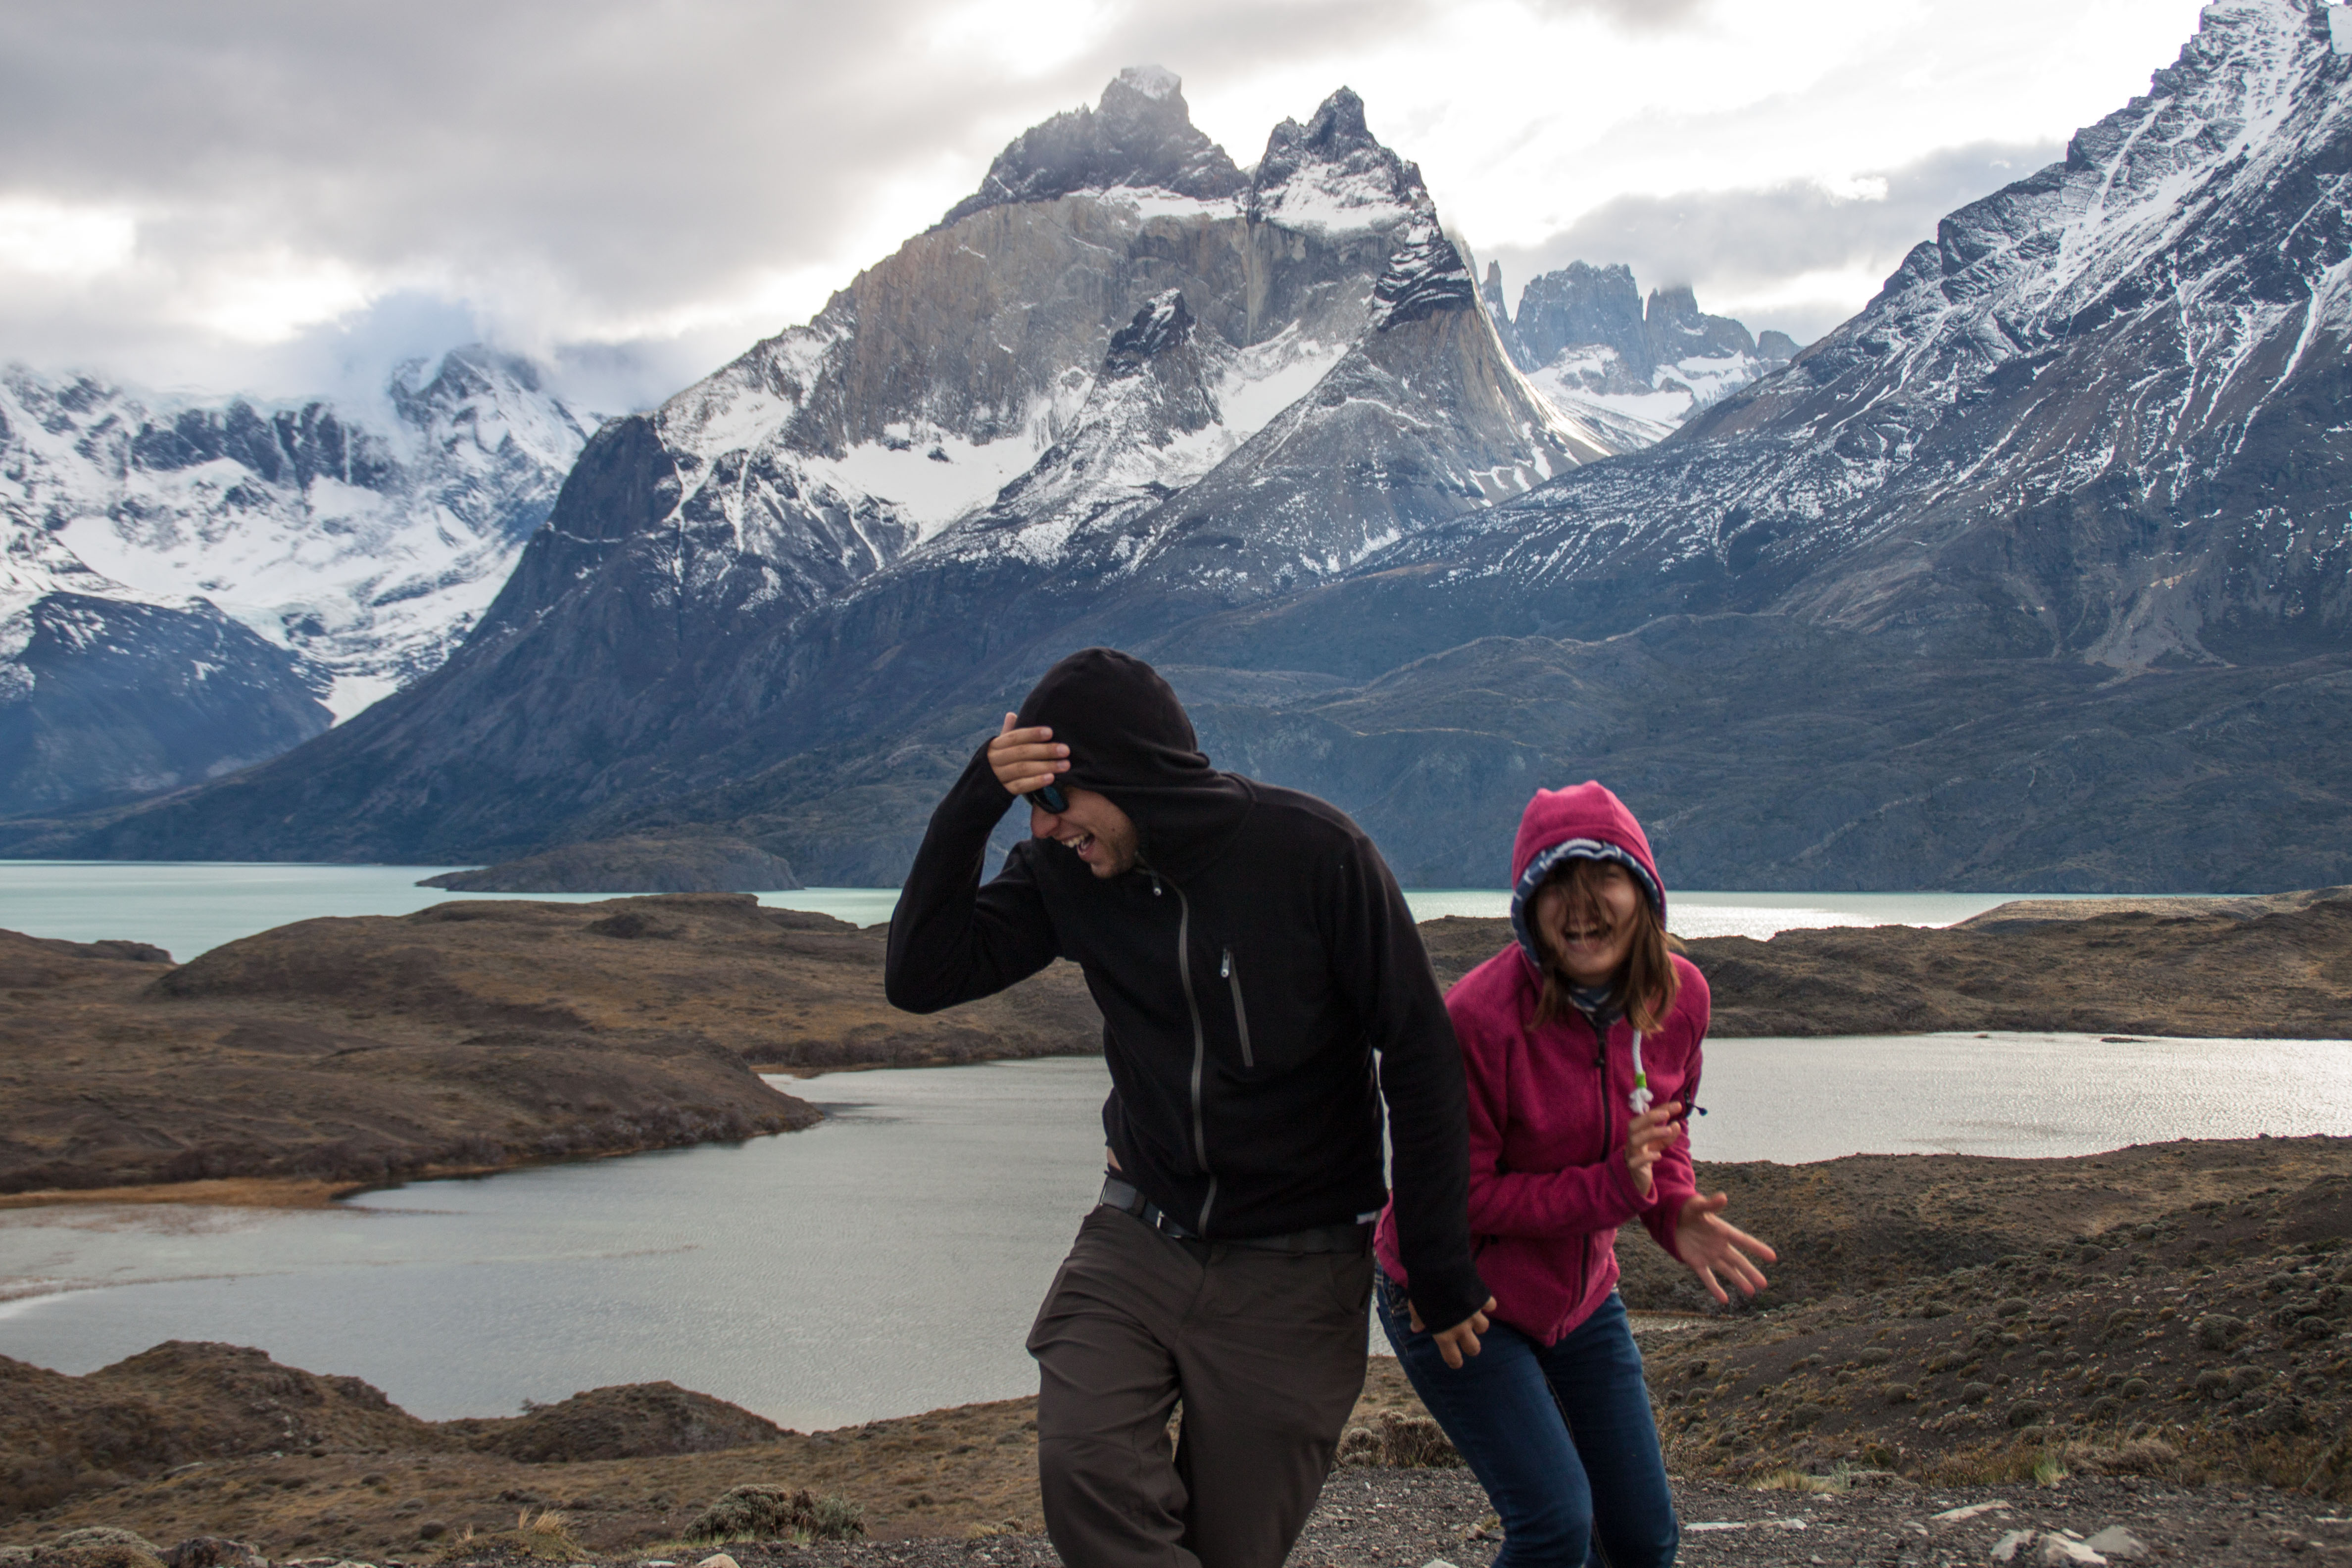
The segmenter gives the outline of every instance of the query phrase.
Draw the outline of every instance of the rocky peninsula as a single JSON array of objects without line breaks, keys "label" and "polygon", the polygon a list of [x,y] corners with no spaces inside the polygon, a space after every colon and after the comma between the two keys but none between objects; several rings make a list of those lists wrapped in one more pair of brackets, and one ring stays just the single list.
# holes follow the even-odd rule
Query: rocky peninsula
[{"label": "rocky peninsula", "polygon": [[626,894],[757,891],[799,889],[802,885],[788,862],[757,845],[738,837],[708,835],[687,837],[632,837],[568,845],[496,865],[423,879],[418,886],[472,892]]},{"label": "rocky peninsula", "polygon": [[[693,895],[571,904],[478,900],[437,905],[407,916],[304,921],[226,944],[177,967],[152,947],[61,942],[0,932],[0,1077],[12,1113],[0,1140],[0,1194],[268,1178],[287,1183],[259,1195],[312,1199],[342,1186],[782,1131],[817,1121],[815,1110],[764,1082],[755,1069],[943,1063],[1093,1049],[1098,1025],[1074,971],[1061,965],[1004,995],[932,1019],[895,1013],[881,996],[882,936],[821,915],[762,909],[748,895]],[[203,1202],[227,1196],[215,1184],[185,1194]]]}]

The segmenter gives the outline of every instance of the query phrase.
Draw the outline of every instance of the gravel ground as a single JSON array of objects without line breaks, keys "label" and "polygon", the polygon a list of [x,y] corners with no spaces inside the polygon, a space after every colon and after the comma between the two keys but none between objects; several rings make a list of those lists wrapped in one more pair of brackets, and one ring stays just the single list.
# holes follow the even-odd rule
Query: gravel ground
[{"label": "gravel ground", "polygon": [[[1685,1536],[1680,1562],[1696,1568],[1957,1568],[1959,1564],[2141,1562],[2186,1565],[2352,1563],[2352,1514],[2304,1496],[2267,1489],[2176,1489],[2127,1479],[2096,1479],[2045,1487],[1925,1488],[1894,1480],[1829,1495],[1759,1490],[1704,1480],[1676,1483]],[[1465,1470],[1360,1468],[1337,1473],[1289,1562],[1296,1568],[1424,1568],[1439,1560],[1456,1568],[1489,1568],[1500,1545],[1485,1494]],[[1054,1568],[1060,1561],[1042,1535],[800,1547],[738,1543],[727,1552],[741,1568]],[[2131,1541],[2108,1545],[2118,1528]]]}]

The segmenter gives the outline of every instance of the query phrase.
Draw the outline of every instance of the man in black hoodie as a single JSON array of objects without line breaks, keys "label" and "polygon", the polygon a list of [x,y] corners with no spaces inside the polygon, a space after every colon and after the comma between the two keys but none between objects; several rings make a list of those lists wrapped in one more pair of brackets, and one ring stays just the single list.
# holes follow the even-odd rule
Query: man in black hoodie
[{"label": "man in black hoodie", "polygon": [[[973,760],[935,813],[891,923],[886,988],[894,1005],[925,1013],[1000,991],[1062,957],[1079,963],[1103,1017],[1112,1090],[1102,1110],[1110,1171],[1028,1338],[1041,1368],[1039,1467],[1049,1534],[1070,1568],[1133,1563],[1276,1568],[1304,1525],[1362,1383],[1370,1282],[1369,1224],[1384,1205],[1381,1099],[1388,1103],[1399,1236],[1415,1310],[1453,1353],[1475,1353],[1488,1297],[1471,1259],[1466,1217],[1466,1119],[1458,1049],[1411,915],[1376,848],[1348,817],[1326,802],[1212,769],[1172,689],[1141,660],[1094,647],[1057,663]],[[1016,795],[1030,796],[1032,834],[982,886],[983,857],[993,827]],[[1171,1458],[1165,1425],[1181,1397],[1182,1437]]]}]

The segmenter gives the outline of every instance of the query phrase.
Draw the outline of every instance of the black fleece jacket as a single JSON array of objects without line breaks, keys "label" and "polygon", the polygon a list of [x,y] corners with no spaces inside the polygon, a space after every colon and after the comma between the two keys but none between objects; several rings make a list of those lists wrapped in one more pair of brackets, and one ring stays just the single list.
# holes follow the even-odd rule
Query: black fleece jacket
[{"label": "black fleece jacket", "polygon": [[1105,795],[1137,824],[1141,846],[1137,869],[1102,880],[1064,846],[1032,837],[1013,848],[997,878],[981,885],[987,840],[1011,802],[981,750],[935,813],[891,922],[886,984],[895,1006],[927,1013],[1004,989],[1062,956],[1078,963],[1106,1021],[1105,1048],[1114,1087],[1102,1116],[1121,1174],[1184,1226],[1212,1238],[1246,1238],[1371,1217],[1383,1205],[1381,1096],[1388,1100],[1401,1252],[1423,1321],[1446,1327],[1466,1319],[1489,1295],[1472,1263],[1466,1216],[1466,1110],[1458,1047],[1410,912],[1377,850],[1346,815],[1317,798],[1211,769],[1171,689],[1139,659],[1092,648],[1057,664],[1024,703],[1021,725],[1049,724],[1072,752],[1066,782]]}]

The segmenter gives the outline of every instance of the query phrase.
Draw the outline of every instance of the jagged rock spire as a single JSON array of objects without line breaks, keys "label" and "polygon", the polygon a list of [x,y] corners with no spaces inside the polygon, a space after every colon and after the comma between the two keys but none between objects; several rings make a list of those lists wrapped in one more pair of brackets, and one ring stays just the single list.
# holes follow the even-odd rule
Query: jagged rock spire
[{"label": "jagged rock spire", "polygon": [[1106,377],[1118,377],[1138,374],[1152,358],[1190,340],[1195,323],[1181,289],[1171,289],[1152,299],[1126,326],[1112,333],[1102,372]]},{"label": "jagged rock spire", "polygon": [[1223,150],[1192,124],[1178,77],[1157,65],[1128,68],[1106,88],[1097,106],[1061,112],[1016,137],[993,161],[978,191],[951,208],[941,221],[945,226],[992,206],[1052,199],[1081,190],[1122,187],[1157,189],[1202,199],[1238,196],[1249,184]]},{"label": "jagged rock spire", "polygon": [[1373,325],[1381,331],[1443,311],[1467,309],[1475,300],[1475,287],[1459,251],[1434,224],[1416,226],[1406,233],[1403,245],[1393,254],[1374,289]]},{"label": "jagged rock spire", "polygon": [[1361,97],[1344,85],[1326,99],[1306,126],[1287,118],[1275,128],[1249,184],[1248,208],[1253,220],[1275,220],[1297,226],[1343,228],[1392,223],[1415,212],[1434,219],[1434,208],[1417,166],[1381,144],[1368,129]]}]

